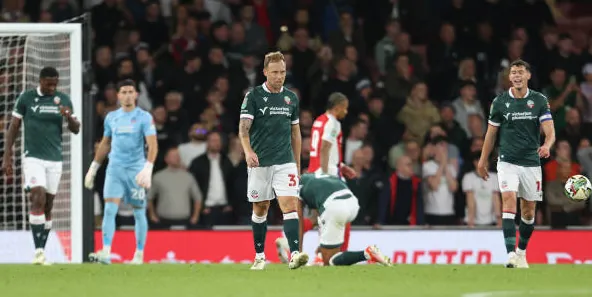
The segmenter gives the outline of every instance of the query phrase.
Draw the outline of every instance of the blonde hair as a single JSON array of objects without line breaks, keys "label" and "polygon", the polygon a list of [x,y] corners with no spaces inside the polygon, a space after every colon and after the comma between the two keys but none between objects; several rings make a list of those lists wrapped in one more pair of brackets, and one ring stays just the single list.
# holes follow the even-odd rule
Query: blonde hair
[{"label": "blonde hair", "polygon": [[275,52],[271,52],[265,55],[264,62],[264,68],[267,68],[270,63],[283,62],[281,61],[285,62],[285,60],[284,56],[281,52],[277,51]]}]

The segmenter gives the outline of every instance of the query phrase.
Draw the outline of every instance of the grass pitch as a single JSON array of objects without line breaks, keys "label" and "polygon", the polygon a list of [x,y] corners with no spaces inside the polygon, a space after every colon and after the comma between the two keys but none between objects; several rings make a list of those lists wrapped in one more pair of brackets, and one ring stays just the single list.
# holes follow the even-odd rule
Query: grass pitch
[{"label": "grass pitch", "polygon": [[592,296],[592,267],[585,265],[534,265],[529,269],[507,269],[500,266],[424,265],[401,265],[388,268],[374,265],[359,265],[351,267],[308,267],[292,271],[285,265],[268,265],[264,271],[250,271],[248,265],[228,264],[210,265],[155,264],[138,266],[124,265],[86,265],[33,266],[29,265],[0,265],[0,296],[121,297],[169,297],[199,297],[203,296],[220,297],[230,296],[251,297],[305,297],[309,296],[328,297],[336,296],[343,297],[357,296],[368,297],[396,296],[413,297],[489,297],[526,296],[551,297]]}]

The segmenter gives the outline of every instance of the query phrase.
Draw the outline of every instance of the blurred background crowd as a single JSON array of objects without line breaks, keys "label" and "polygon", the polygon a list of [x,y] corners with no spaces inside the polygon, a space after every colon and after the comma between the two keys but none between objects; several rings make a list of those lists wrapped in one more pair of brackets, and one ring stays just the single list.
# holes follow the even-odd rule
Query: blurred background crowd
[{"label": "blurred background crowd", "polygon": [[[510,87],[507,65],[515,59],[524,59],[533,66],[530,87],[548,96],[558,137],[551,159],[544,161],[544,201],[538,209],[536,223],[560,228],[570,225],[591,225],[590,205],[571,203],[563,194],[563,182],[574,173],[592,174],[592,22],[592,5],[589,1],[519,0],[165,0],[94,0],[91,11],[94,42],[93,76],[96,101],[96,141],[101,140],[104,115],[118,108],[115,85],[119,79],[132,78],[139,84],[139,106],[152,112],[158,132],[159,150],[147,213],[153,228],[205,228],[217,225],[249,224],[252,210],[246,198],[247,172],[242,149],[237,138],[239,107],[247,90],[264,82],[261,59],[267,51],[278,50],[285,54],[287,69],[286,86],[298,94],[301,104],[300,124],[303,138],[302,167],[306,170],[310,143],[310,131],[314,118],[324,112],[329,93],[341,92],[350,99],[349,114],[343,122],[344,161],[355,169],[359,177],[347,182],[360,201],[361,210],[354,224],[380,227],[386,225],[443,225],[494,226],[501,223],[498,187],[495,173],[488,182],[480,180],[473,171],[481,150],[491,100]],[[2,18],[7,21],[60,22],[82,13],[80,2],[68,0],[4,1]],[[120,209],[119,225],[134,224],[130,209]],[[446,182],[429,182],[439,167],[445,167]],[[97,180],[97,218],[101,211],[102,179]],[[282,219],[276,207],[269,221],[276,222]],[[492,155],[491,169],[494,174],[496,157]]]}]

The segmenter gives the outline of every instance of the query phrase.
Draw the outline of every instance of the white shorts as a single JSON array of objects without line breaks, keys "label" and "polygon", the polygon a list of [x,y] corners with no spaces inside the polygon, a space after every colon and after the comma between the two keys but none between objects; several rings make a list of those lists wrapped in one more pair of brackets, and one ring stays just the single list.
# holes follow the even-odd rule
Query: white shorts
[{"label": "white shorts", "polygon": [[249,202],[258,202],[272,200],[277,196],[279,197],[283,196],[298,197],[298,190],[299,184],[297,167],[295,163],[286,163],[288,164],[274,165],[267,167],[262,167],[248,168],[248,183],[247,194]]},{"label": "white shorts", "polygon": [[318,221],[320,233],[320,246],[335,248],[343,244],[344,240],[344,234],[347,223],[354,221],[357,216],[360,207],[357,199],[352,193],[352,197],[347,199],[329,199],[324,203],[325,211],[320,216]]},{"label": "white shorts", "polygon": [[37,187],[44,187],[47,193],[53,195],[57,194],[62,172],[62,162],[48,161],[31,157],[25,157],[23,161],[24,187],[27,189],[31,189]]},{"label": "white shorts", "polygon": [[517,192],[517,197],[522,198],[528,201],[542,201],[542,172],[540,166],[534,167],[525,167],[505,162],[498,162],[497,167],[500,192]]}]

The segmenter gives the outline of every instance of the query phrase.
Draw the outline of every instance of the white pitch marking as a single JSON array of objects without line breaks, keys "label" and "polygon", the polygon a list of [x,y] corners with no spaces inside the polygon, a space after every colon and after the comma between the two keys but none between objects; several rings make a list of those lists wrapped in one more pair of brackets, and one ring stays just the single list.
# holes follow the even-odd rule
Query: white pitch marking
[{"label": "white pitch marking", "polygon": [[465,293],[460,297],[500,297],[523,296],[532,296],[536,295],[551,296],[573,296],[588,295],[592,294],[592,290],[587,290],[583,289],[581,290],[537,290],[515,291],[499,291],[485,292]]}]

